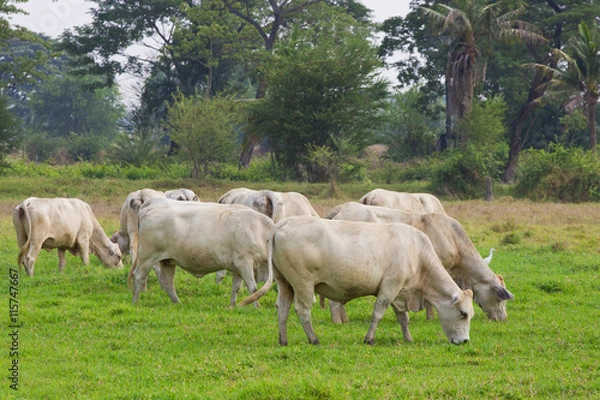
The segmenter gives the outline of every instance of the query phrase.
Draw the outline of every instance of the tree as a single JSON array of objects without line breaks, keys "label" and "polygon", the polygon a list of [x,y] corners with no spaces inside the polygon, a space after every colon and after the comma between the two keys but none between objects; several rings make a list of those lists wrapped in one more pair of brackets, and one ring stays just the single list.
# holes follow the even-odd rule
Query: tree
[{"label": "tree", "polygon": [[[378,77],[376,71],[382,64],[369,38],[369,29],[357,23],[350,16],[330,8],[329,15],[324,14],[320,22],[305,30],[295,29],[274,48],[274,61],[264,75],[267,91],[264,99],[250,103],[250,130],[256,134],[262,134],[267,137],[276,160],[288,174],[297,177],[301,175],[309,144],[318,147],[326,146],[333,151],[337,151],[336,141],[346,137],[352,146],[363,148],[370,143],[374,133],[382,121],[381,113],[387,94],[387,83]],[[310,180],[318,178],[308,170]]]},{"label": "tree", "polygon": [[238,110],[239,105],[232,98],[218,95],[211,98],[203,96],[186,96],[179,94],[174,102],[168,109],[167,113],[171,139],[177,142],[185,157],[192,162],[194,176],[198,177],[202,173],[206,178],[211,163],[221,161],[228,161],[233,157],[235,146],[235,127],[239,122],[240,114]]},{"label": "tree", "polygon": [[[66,150],[68,157],[62,161],[73,161],[79,159],[91,160],[100,152],[108,148],[109,142],[115,138],[120,129],[118,123],[125,113],[125,108],[120,100],[120,95],[116,88],[105,88],[89,89],[98,78],[91,76],[80,78],[65,74],[61,74],[45,79],[35,87],[27,107],[29,115],[24,126],[30,132],[26,135],[27,151],[30,159],[40,161],[54,156],[56,151]],[[46,143],[42,149],[39,145],[40,141]]]},{"label": "tree", "polygon": [[[500,0],[492,3],[486,0],[453,0],[453,6],[438,4],[438,10],[425,7],[420,7],[434,24],[434,29],[447,39],[450,45],[447,62],[445,79],[447,90],[448,108],[447,112],[460,120],[470,111],[473,103],[476,82],[485,76],[486,62],[486,53],[490,53],[493,42],[510,38],[514,38],[523,40],[534,45],[541,43],[546,39],[536,33],[533,26],[516,18],[524,11],[521,7],[515,8],[515,1],[509,0]],[[460,140],[465,143],[468,138],[463,135]]]},{"label": "tree", "polygon": [[581,107],[585,111],[589,133],[590,147],[591,151],[595,153],[597,144],[596,131],[596,113],[598,101],[600,97],[600,32],[597,27],[591,29],[583,22],[578,25],[578,33],[570,38],[564,52],[559,49],[554,49],[554,55],[565,63],[558,62],[556,68],[540,64],[535,65],[553,78],[550,82],[551,94],[557,96],[569,96],[569,100],[565,103],[565,108],[570,109]]},{"label": "tree", "polygon": [[[262,39],[266,53],[269,54],[272,50],[277,38],[281,35],[281,31],[297,13],[316,3],[322,2],[322,0],[304,0],[296,2],[289,0],[285,0],[280,2],[269,0],[267,5],[264,1],[259,1],[255,3],[250,3],[246,1],[222,0],[230,12],[243,20],[256,30]],[[245,134],[242,146],[242,153],[240,159],[241,165],[246,166],[249,164],[254,147],[259,142],[259,136]],[[256,92],[255,98],[260,99],[264,97],[266,92],[266,85],[264,79],[259,79],[258,86]]]},{"label": "tree", "polygon": [[[510,144],[509,157],[502,178],[504,183],[514,183],[515,175],[519,162],[519,155],[522,149],[528,146],[537,146],[541,144],[539,138],[545,135],[551,141],[544,141],[543,147],[552,141],[553,135],[548,137],[552,127],[557,125],[555,121],[557,114],[554,110],[554,104],[550,108],[546,102],[547,111],[539,118],[531,117],[541,113],[542,100],[552,77],[541,68],[534,68],[529,75],[517,74],[505,70],[498,73],[502,76],[517,76],[521,83],[525,78],[529,81],[528,90],[523,97],[513,96],[509,104],[517,105],[510,126]],[[583,19],[600,14],[600,4],[596,2],[583,2],[576,0],[557,0],[539,2],[531,4],[525,17],[531,22],[535,23],[549,40],[550,49],[546,46],[537,46],[527,45],[529,59],[524,58],[519,64],[529,64],[533,63],[553,68],[557,67],[558,58],[552,56],[551,48],[561,49],[570,35],[577,31],[576,26]],[[539,121],[549,121],[549,125],[535,129]],[[515,54],[513,49],[507,56],[514,60]]]},{"label": "tree", "polygon": [[[443,113],[443,102],[440,98],[434,102],[430,102],[422,94],[418,87],[414,87],[404,92],[398,92],[391,96],[389,106],[385,111],[387,118],[379,134],[379,142],[388,146],[387,154],[396,162],[402,162],[416,158],[425,157],[435,152],[437,139],[443,131],[444,118]],[[437,118],[429,115],[434,115],[437,111]]]}]

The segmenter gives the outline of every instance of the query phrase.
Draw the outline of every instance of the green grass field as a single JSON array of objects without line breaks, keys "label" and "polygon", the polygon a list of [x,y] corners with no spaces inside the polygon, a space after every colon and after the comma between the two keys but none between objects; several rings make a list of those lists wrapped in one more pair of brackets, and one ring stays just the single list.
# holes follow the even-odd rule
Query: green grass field
[{"label": "green grass field", "polygon": [[[250,307],[228,309],[231,279],[218,286],[212,274],[199,280],[179,269],[175,282],[181,304],[172,304],[151,273],[148,289],[133,306],[127,283],[128,262],[123,270],[106,270],[93,255],[89,267],[68,253],[65,273],[58,274],[56,251],[39,255],[33,279],[22,270],[12,281],[9,273],[16,268],[17,247],[10,215],[11,208],[30,195],[79,197],[91,204],[109,237],[117,228],[119,208],[129,192],[144,187],[163,189],[188,186],[206,201],[213,201],[236,184],[178,182],[169,187],[167,182],[84,181],[72,186],[66,179],[24,178],[1,183],[0,259],[4,272],[0,281],[3,342],[0,393],[1,399],[422,399],[522,399],[526,398],[589,399],[600,396],[600,204],[543,204],[500,198],[491,204],[481,201],[443,201],[448,214],[461,221],[481,254],[486,256],[491,246],[497,249],[490,267],[503,275],[515,299],[507,304],[508,320],[502,323],[489,322],[478,306],[471,324],[471,342],[460,347],[449,344],[437,319],[426,321],[424,312],[411,313],[411,332],[415,343],[405,343],[393,312],[389,309],[378,328],[374,347],[362,343],[371,318],[373,298],[356,299],[346,305],[351,323],[341,326],[330,323],[328,310],[313,307],[313,323],[322,345],[310,346],[294,312],[289,319],[289,347],[278,345],[275,289],[261,299],[261,309]],[[336,204],[355,199],[373,188],[366,185],[341,186],[342,198],[327,199],[327,185],[246,185],[252,187],[302,191],[322,215]],[[17,328],[12,328],[10,305],[18,300]],[[12,367],[18,361],[18,390],[11,389]]]}]

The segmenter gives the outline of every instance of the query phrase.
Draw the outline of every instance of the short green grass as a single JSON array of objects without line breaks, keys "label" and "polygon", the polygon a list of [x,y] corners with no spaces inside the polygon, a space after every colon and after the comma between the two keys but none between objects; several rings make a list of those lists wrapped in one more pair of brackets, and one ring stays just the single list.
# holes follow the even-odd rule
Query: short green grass
[{"label": "short green grass", "polygon": [[[346,305],[351,323],[339,326],[331,324],[327,310],[313,307],[313,323],[322,345],[310,346],[294,312],[289,315],[289,346],[281,347],[277,340],[276,290],[271,290],[261,301],[261,307],[227,309],[232,279],[216,285],[213,274],[200,279],[178,270],[175,284],[182,303],[173,305],[151,274],[147,290],[133,306],[126,280],[127,270],[106,270],[93,255],[89,266],[83,266],[79,258],[68,255],[65,273],[58,274],[56,251],[39,255],[34,278],[19,274],[18,354],[19,380],[18,392],[10,388],[11,347],[9,311],[9,270],[16,267],[17,247],[9,214],[0,217],[0,261],[4,271],[0,286],[5,310],[0,309],[3,341],[0,398],[31,399],[417,399],[497,399],[552,398],[591,399],[600,396],[600,257],[599,206],[541,204],[498,200],[493,203],[444,201],[448,212],[464,224],[479,252],[486,256],[491,246],[497,249],[491,267],[503,275],[516,298],[507,305],[509,317],[505,323],[489,322],[478,307],[471,325],[471,342],[458,347],[448,343],[437,320],[426,320],[424,312],[412,313],[410,327],[415,343],[405,343],[392,311],[388,311],[378,329],[374,347],[361,343],[369,325],[373,299],[357,299]],[[101,223],[109,235],[118,227],[118,208],[128,192],[139,188],[119,181],[113,195],[92,194],[95,184],[106,188],[106,182],[85,182],[85,194],[70,193],[94,204]],[[321,195],[324,186],[294,186],[292,190],[306,191],[320,212],[360,194],[361,187],[352,187],[344,199],[328,199]],[[235,184],[190,187],[211,202]],[[0,196],[6,211],[21,200],[8,194]],[[37,197],[54,196],[43,191],[33,192]],[[519,239],[502,241],[510,233]],[[286,190],[286,186],[279,184],[277,190]]]}]

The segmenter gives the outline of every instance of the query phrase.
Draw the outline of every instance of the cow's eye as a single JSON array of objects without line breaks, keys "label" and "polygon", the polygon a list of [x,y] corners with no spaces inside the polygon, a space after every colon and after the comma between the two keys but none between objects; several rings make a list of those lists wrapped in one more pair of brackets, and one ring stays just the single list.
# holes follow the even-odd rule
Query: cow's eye
[{"label": "cow's eye", "polygon": [[468,316],[467,312],[463,311],[461,311],[461,315],[463,319],[466,319]]}]

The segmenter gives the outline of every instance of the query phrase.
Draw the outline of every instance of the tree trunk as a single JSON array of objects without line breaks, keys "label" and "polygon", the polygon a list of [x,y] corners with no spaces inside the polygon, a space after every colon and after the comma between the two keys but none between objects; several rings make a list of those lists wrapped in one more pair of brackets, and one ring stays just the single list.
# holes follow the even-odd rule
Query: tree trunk
[{"label": "tree trunk", "polygon": [[596,153],[597,140],[596,129],[596,105],[598,101],[598,96],[591,95],[588,101],[588,122],[590,141],[590,148],[592,153]]}]

